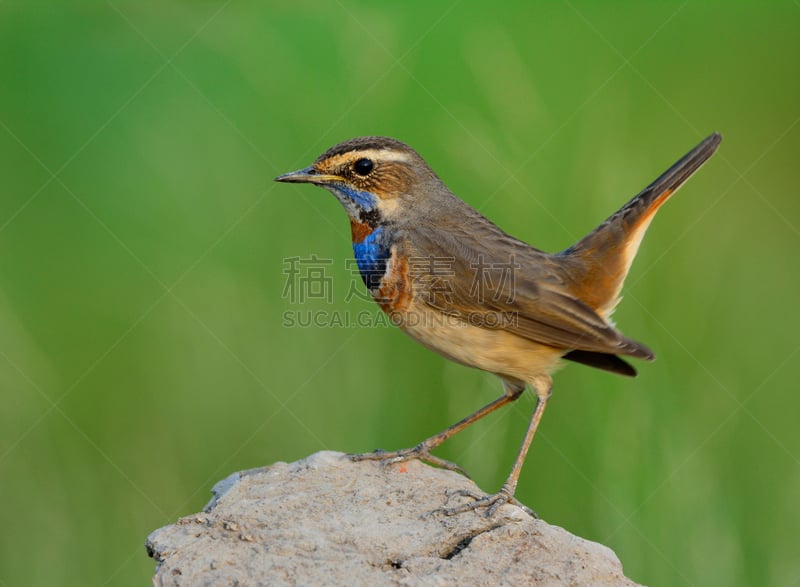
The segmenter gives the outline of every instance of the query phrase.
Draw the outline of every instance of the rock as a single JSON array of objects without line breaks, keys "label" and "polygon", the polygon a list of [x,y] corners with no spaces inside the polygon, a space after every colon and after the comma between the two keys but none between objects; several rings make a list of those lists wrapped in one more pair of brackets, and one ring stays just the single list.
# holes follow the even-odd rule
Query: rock
[{"label": "rock", "polygon": [[[190,515],[152,533],[147,540],[147,553],[158,561],[154,585],[574,585],[636,585],[624,576],[620,562],[608,547],[585,540],[535,518],[516,505],[505,504],[489,519],[480,511],[447,517],[439,513],[425,515],[447,504],[446,490],[460,489],[479,490],[468,478],[414,461],[385,466],[375,461],[352,462],[342,453],[321,452],[294,463],[283,463],[233,474],[213,487],[214,497],[201,514]],[[469,498],[451,497],[451,503]]]}]

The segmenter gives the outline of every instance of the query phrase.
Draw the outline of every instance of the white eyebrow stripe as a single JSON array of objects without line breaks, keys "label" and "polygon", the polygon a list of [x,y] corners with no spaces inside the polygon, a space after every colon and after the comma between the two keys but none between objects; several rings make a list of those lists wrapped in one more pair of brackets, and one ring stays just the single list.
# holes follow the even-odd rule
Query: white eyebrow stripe
[{"label": "white eyebrow stripe", "polygon": [[408,153],[394,150],[368,149],[359,152],[359,155],[380,161],[405,162],[411,161]]}]

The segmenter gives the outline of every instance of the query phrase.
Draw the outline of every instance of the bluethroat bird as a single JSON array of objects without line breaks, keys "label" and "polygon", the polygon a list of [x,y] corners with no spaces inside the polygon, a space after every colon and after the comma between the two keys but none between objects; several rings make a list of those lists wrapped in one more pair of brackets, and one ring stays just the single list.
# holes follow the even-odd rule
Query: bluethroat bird
[{"label": "bluethroat bird", "polygon": [[432,455],[431,451],[462,429],[518,398],[529,384],[538,399],[513,468],[499,492],[488,496],[459,492],[473,499],[461,505],[443,510],[449,515],[485,507],[489,517],[501,504],[512,501],[523,462],[551,394],[552,374],[564,359],[630,377],[637,371],[619,355],[649,360],[655,357],[647,346],[621,335],[609,318],[619,300],[621,288],[645,232],[658,208],[717,150],[722,138],[716,133],[709,136],[578,243],[556,254],[545,253],[511,236],[452,193],[416,151],[396,139],[375,136],[350,139],[327,150],[309,167],[279,176],[275,181],[313,184],[329,190],[344,207],[349,217],[355,258],[360,273],[373,298],[397,325],[419,343],[458,363],[496,374],[502,382],[503,395],[445,430],[408,449],[352,455],[353,460],[375,459],[391,462],[420,459],[445,468],[462,471],[459,466]]}]

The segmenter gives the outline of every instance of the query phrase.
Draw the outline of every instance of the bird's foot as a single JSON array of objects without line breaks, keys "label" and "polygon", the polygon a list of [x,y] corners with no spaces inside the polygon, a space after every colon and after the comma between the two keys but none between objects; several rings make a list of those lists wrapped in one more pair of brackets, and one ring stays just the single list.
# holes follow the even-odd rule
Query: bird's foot
[{"label": "bird's foot", "polygon": [[513,499],[512,495],[503,487],[500,491],[494,494],[483,494],[465,489],[451,490],[446,492],[448,501],[453,497],[458,496],[471,498],[473,501],[452,507],[441,508],[435,511],[451,516],[470,511],[474,511],[483,508],[487,508],[484,514],[486,518],[493,516],[499,507]]},{"label": "bird's foot", "polygon": [[461,467],[455,463],[430,454],[430,449],[424,442],[412,448],[393,451],[387,451],[380,449],[367,453],[349,454],[348,456],[352,461],[357,462],[368,460],[375,460],[380,461],[386,466],[414,459],[417,459],[440,468],[457,472],[470,479],[469,474]]},{"label": "bird's foot", "polygon": [[441,513],[447,516],[451,516],[470,511],[474,511],[481,508],[486,508],[485,517],[492,517],[497,510],[506,503],[510,503],[519,507],[534,518],[538,519],[540,517],[535,512],[515,499],[512,492],[504,486],[496,494],[483,494],[466,489],[450,490],[445,493],[448,500],[455,496],[468,497],[474,500],[457,506],[440,508],[429,513],[437,513]]}]

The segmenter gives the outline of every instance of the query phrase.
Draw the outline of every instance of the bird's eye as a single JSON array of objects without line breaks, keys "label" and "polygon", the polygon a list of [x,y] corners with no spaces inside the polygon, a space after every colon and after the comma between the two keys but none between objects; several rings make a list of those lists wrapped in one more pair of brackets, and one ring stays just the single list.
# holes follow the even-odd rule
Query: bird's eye
[{"label": "bird's eye", "polygon": [[374,166],[373,161],[367,158],[361,158],[355,162],[353,169],[358,174],[362,176],[366,176],[373,170]]}]

